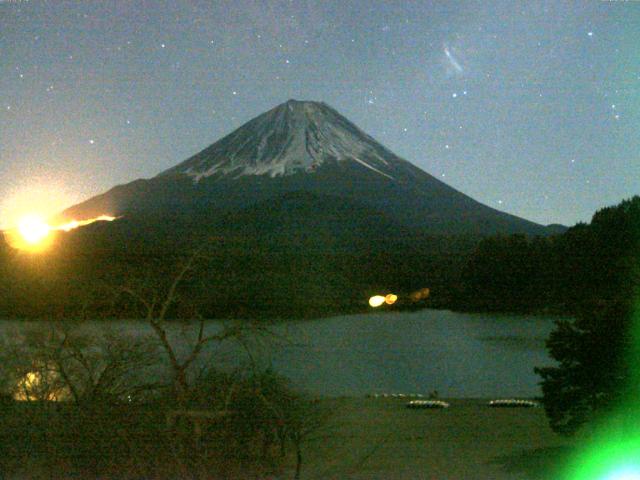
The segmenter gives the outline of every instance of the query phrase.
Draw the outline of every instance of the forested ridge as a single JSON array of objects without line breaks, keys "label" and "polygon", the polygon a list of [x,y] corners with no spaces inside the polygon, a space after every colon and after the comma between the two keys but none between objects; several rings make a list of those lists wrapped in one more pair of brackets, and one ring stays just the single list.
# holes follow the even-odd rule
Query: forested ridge
[{"label": "forested ridge", "polygon": [[637,256],[640,244],[640,197],[636,196],[615,206],[604,208],[596,212],[589,224],[580,223],[568,229],[565,233],[549,237],[526,237],[521,235],[489,237],[482,240],[461,273],[460,290],[456,292],[454,306],[459,309],[468,310],[529,312],[550,311],[569,314],[578,312],[582,307],[589,304],[616,301],[629,297],[638,272]]},{"label": "forested ridge", "polygon": [[[367,235],[322,227],[317,235],[305,234],[305,225],[288,225],[282,222],[244,222],[251,230],[220,221],[190,221],[191,236],[176,235],[181,219],[126,219],[110,224],[96,224],[62,236],[50,251],[35,255],[17,251],[0,241],[0,315],[4,318],[42,318],[88,315],[95,318],[135,318],[141,314],[123,290],[133,288],[149,292],[163,291],[174,274],[197,250],[200,257],[181,286],[181,296],[173,308],[173,317],[190,317],[196,312],[209,318],[298,318],[366,311],[368,295],[397,293],[400,301],[393,308],[446,308],[469,311],[576,313],[585,304],[627,297],[632,276],[637,274],[638,265],[632,260],[640,242],[640,196],[597,211],[589,224],[580,223],[560,234],[546,237],[518,235],[485,237],[431,236],[409,230],[402,237],[371,242]],[[417,303],[409,300],[412,292],[429,287],[432,296]],[[390,227],[373,224],[369,229]]]}]

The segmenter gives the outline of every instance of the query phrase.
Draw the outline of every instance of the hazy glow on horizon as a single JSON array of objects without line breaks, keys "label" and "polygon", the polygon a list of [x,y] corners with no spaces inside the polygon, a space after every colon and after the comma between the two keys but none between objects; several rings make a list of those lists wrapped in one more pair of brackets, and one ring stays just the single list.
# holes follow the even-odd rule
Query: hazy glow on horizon
[{"label": "hazy glow on horizon", "polygon": [[52,226],[38,214],[29,214],[20,219],[15,227],[8,229],[3,232],[8,244],[15,249],[27,251],[34,253],[46,250],[50,245],[52,241],[52,233],[60,231],[68,232],[74,229],[88,225],[96,222],[103,221],[110,222],[116,220],[116,216],[102,215],[95,218],[82,220],[73,220],[60,225]]}]

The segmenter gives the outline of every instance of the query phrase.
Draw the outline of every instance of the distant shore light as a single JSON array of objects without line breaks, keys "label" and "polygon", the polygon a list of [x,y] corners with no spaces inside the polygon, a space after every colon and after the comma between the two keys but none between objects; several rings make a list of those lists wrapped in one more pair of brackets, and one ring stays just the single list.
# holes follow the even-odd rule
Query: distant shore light
[{"label": "distant shore light", "polygon": [[372,296],[369,300],[369,304],[370,306],[375,308],[380,306],[384,304],[385,302],[385,297],[380,295],[374,295],[376,296]]}]

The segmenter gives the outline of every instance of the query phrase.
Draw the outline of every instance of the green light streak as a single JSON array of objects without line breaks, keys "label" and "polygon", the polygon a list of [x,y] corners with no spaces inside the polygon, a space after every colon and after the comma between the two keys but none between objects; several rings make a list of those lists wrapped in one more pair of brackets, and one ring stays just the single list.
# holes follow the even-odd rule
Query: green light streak
[{"label": "green light streak", "polygon": [[630,370],[628,390],[625,401],[610,415],[605,420],[595,427],[595,433],[570,461],[561,478],[565,480],[640,480],[640,302],[637,294],[632,317],[632,329],[630,333],[631,347],[628,352],[627,364],[638,366]]},{"label": "green light streak", "polygon": [[575,458],[564,477],[568,480],[628,480],[635,479],[640,480],[640,435],[636,434],[630,439],[620,438],[619,432],[611,432],[612,434],[608,439],[605,434],[600,441],[596,441],[588,448],[584,450]]}]

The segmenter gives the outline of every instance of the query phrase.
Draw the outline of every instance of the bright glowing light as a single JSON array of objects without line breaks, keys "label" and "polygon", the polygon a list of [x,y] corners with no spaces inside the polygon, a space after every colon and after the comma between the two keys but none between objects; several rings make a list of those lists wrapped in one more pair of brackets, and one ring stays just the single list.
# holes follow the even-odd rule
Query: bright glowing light
[{"label": "bright glowing light", "polygon": [[100,221],[115,221],[116,217],[105,215],[90,219],[84,220],[73,220],[61,225],[53,226],[49,224],[39,215],[31,214],[23,217],[18,221],[16,227],[0,233],[4,233],[6,239],[10,246],[17,249],[33,252],[40,252],[48,248],[53,241],[53,233],[59,231],[69,232],[74,229],[88,225]]},{"label": "bright glowing light", "polygon": [[[600,428],[600,432],[584,447],[575,453],[570,461],[566,466],[566,474],[561,478],[568,480],[640,480],[640,432],[632,427],[638,421],[634,414],[630,416],[626,413],[621,416],[612,416],[607,423]],[[623,419],[627,428],[621,428]]]},{"label": "bright glowing light", "polygon": [[384,304],[385,302],[385,297],[380,295],[375,295],[377,296],[372,296],[369,300],[369,304],[370,306],[375,308],[380,306]]},{"label": "bright glowing light", "polygon": [[101,215],[101,216],[91,219],[79,221],[77,220],[73,220],[65,224],[55,227],[54,230],[58,230],[68,232],[79,227],[85,226],[99,221],[106,221],[110,222],[116,220],[116,217],[105,215]]},{"label": "bright glowing light", "polygon": [[640,480],[640,470],[633,468],[626,468],[613,472],[604,478],[603,480]]},{"label": "bright glowing light", "polygon": [[28,215],[20,220],[18,224],[18,231],[22,238],[30,245],[36,245],[43,241],[50,233],[51,228],[42,218],[37,215]]},{"label": "bright glowing light", "polygon": [[389,294],[385,296],[385,303],[389,305],[393,305],[397,300],[398,299],[397,295],[393,294]]},{"label": "bright glowing light", "polygon": [[17,383],[13,396],[14,400],[19,401],[63,401],[70,398],[70,392],[68,388],[61,384],[59,376],[56,372],[48,371],[45,373],[38,371],[29,372]]},{"label": "bright glowing light", "polygon": [[[32,170],[25,169],[25,178],[13,178],[6,184],[5,193],[0,200],[0,230],[15,228],[20,220],[28,215],[36,214],[45,220],[52,219],[71,205],[80,203],[85,195],[81,194],[77,191],[71,192],[70,187],[76,183],[60,177],[47,170],[45,164],[50,163],[42,160],[49,157],[50,152],[45,151],[37,153],[35,157],[28,157],[23,160],[30,165],[42,165],[41,169]],[[104,213],[110,213],[105,208]]]}]

